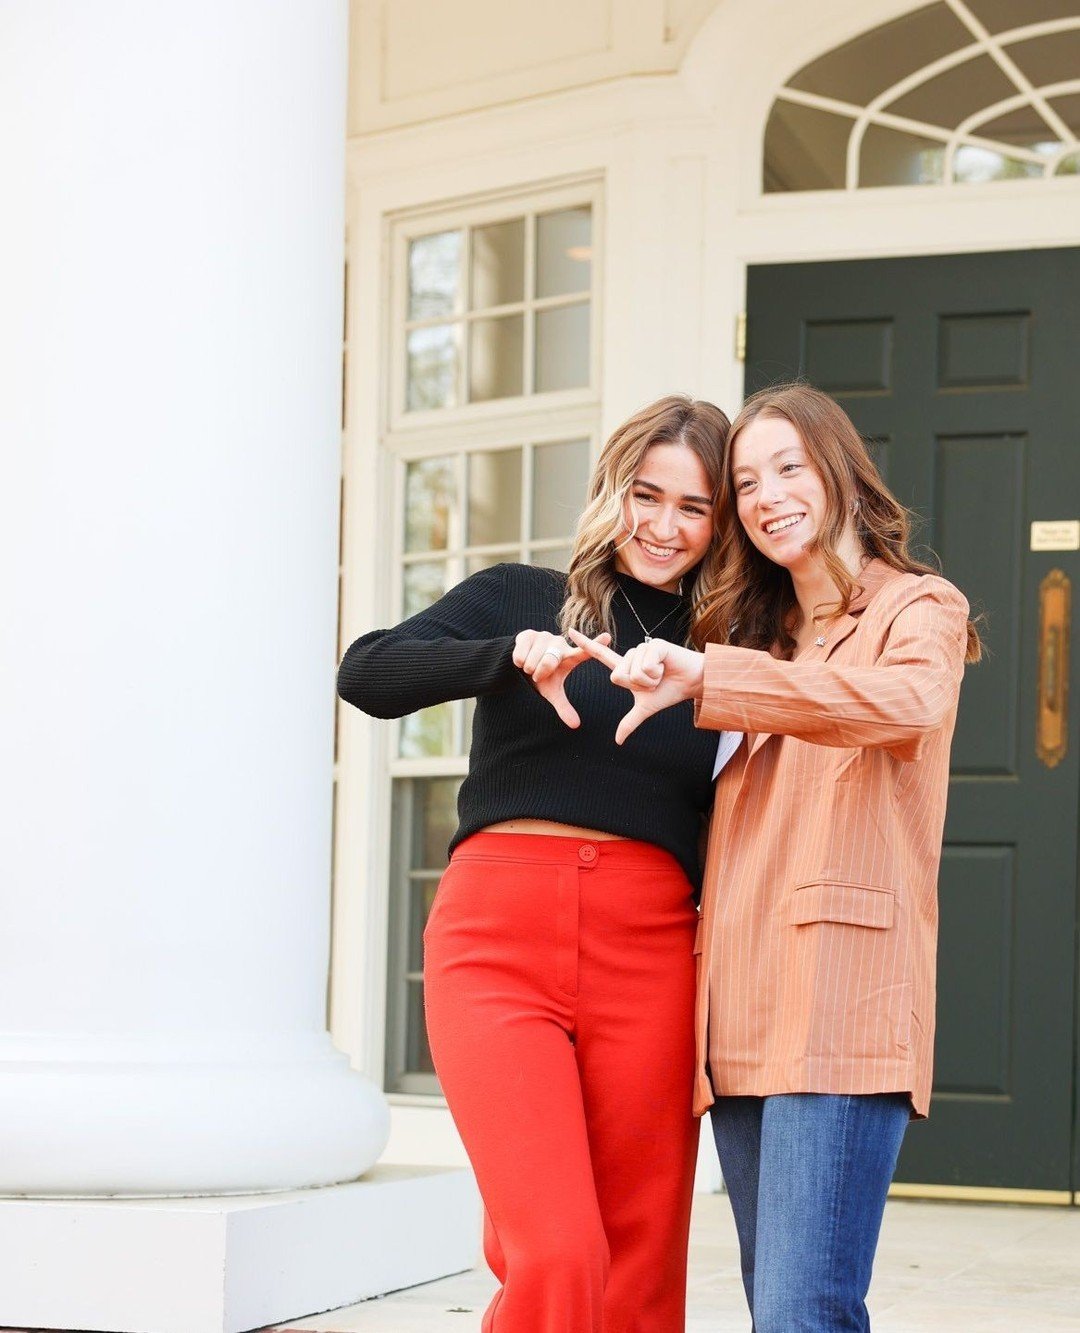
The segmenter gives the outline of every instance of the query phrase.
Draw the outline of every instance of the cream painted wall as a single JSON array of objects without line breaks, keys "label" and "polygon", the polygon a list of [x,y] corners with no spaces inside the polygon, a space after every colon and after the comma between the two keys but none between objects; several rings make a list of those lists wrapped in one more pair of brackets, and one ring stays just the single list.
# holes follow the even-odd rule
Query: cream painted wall
[{"label": "cream painted wall", "polygon": [[542,5],[530,0],[352,0],[349,133],[365,134],[630,75],[674,70],[692,35],[720,0],[546,0]]},{"label": "cream painted wall", "polygon": [[[774,91],[799,65],[859,32],[917,6],[909,0],[723,0],[714,5],[672,0],[664,5],[641,2],[654,43],[665,22],[698,27],[677,71],[615,78],[616,58],[580,53],[510,75],[487,74],[459,86],[411,93],[390,104],[368,82],[378,67],[380,6],[360,6],[353,71],[355,133],[349,147],[350,349],[350,425],[346,435],[343,633],[347,639],[392,617],[385,591],[391,583],[379,518],[390,509],[390,469],[380,447],[382,388],[387,352],[386,240],[394,213],[580,176],[603,181],[602,428],[605,434],[641,403],[668,391],[684,391],[714,399],[731,412],[740,402],[743,371],[735,356],[735,329],[749,263],[1075,244],[1080,232],[1080,190],[1068,179],[974,186],[761,196],[759,182],[763,129]],[[386,976],[387,784],[383,776],[385,729],[346,709],[339,739],[341,804],[338,831],[332,983],[333,1032],[357,1064],[378,1080],[382,1075]],[[437,1100],[397,1099],[389,1160],[453,1160],[457,1150],[448,1114]],[[398,88],[418,88],[434,66],[418,54],[416,72],[397,71]],[[448,10],[480,12],[480,0],[447,0]]]}]

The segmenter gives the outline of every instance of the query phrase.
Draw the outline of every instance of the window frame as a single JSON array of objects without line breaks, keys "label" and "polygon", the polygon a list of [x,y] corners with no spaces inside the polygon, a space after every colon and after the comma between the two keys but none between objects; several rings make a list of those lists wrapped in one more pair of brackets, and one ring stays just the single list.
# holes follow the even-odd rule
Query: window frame
[{"label": "window frame", "polygon": [[[501,192],[483,199],[416,211],[392,220],[386,308],[388,325],[385,345],[390,349],[387,379],[384,386],[384,418],[391,433],[421,431],[451,422],[477,422],[514,413],[527,413],[595,403],[599,387],[601,335],[597,313],[602,308],[603,262],[602,182],[596,175],[574,181],[559,182],[526,191]],[[407,409],[408,246],[413,239],[442,231],[476,228],[516,218],[589,205],[592,211],[589,355],[589,383],[579,388],[529,393],[534,350],[530,312],[580,303],[580,295],[537,298],[530,288],[534,253],[528,238],[534,229],[526,227],[526,288],[523,301],[483,310],[483,319],[494,313],[525,312],[523,362],[526,392],[518,395],[430,409]],[[474,316],[466,309],[437,323],[458,323],[467,328]],[[467,338],[461,374],[467,379]],[[469,248],[466,244],[464,263],[468,264]]]}]

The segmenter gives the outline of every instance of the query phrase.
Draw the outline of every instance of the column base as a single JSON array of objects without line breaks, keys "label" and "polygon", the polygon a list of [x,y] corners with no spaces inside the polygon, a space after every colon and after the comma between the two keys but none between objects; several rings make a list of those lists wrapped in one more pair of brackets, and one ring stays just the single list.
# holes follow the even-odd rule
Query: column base
[{"label": "column base", "polygon": [[139,1333],[241,1333],[345,1305],[466,1270],[476,1263],[480,1233],[480,1202],[470,1171],[415,1167],[376,1167],[361,1182],[271,1195],[159,1200],[140,1199],[92,1201],[0,1200],[0,1326]]}]

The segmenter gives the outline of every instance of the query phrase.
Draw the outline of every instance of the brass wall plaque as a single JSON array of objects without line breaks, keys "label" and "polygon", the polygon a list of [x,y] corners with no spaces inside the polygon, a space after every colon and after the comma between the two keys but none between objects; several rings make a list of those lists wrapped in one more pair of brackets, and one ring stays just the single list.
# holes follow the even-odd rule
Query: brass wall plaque
[{"label": "brass wall plaque", "polygon": [[1061,569],[1053,569],[1045,576],[1039,587],[1040,611],[1036,753],[1039,759],[1051,769],[1065,757],[1068,737],[1068,703],[1071,591],[1071,581]]}]

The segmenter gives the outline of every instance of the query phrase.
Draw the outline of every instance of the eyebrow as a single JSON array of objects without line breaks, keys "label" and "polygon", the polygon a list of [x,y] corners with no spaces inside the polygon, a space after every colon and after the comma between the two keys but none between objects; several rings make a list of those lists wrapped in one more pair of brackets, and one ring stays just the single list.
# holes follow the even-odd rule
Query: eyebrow
[{"label": "eyebrow", "polygon": [[[691,501],[707,506],[713,503],[712,498],[696,495],[688,494],[681,497],[682,501]],[[663,494],[663,488],[655,484],[643,479],[636,479],[634,484],[645,488],[657,494]]]},{"label": "eyebrow", "polygon": [[[785,447],[776,451],[769,457],[768,462],[774,462],[785,454],[805,448],[800,444],[793,444]],[[748,465],[744,464],[732,468],[732,475],[742,471],[753,471]]]}]

